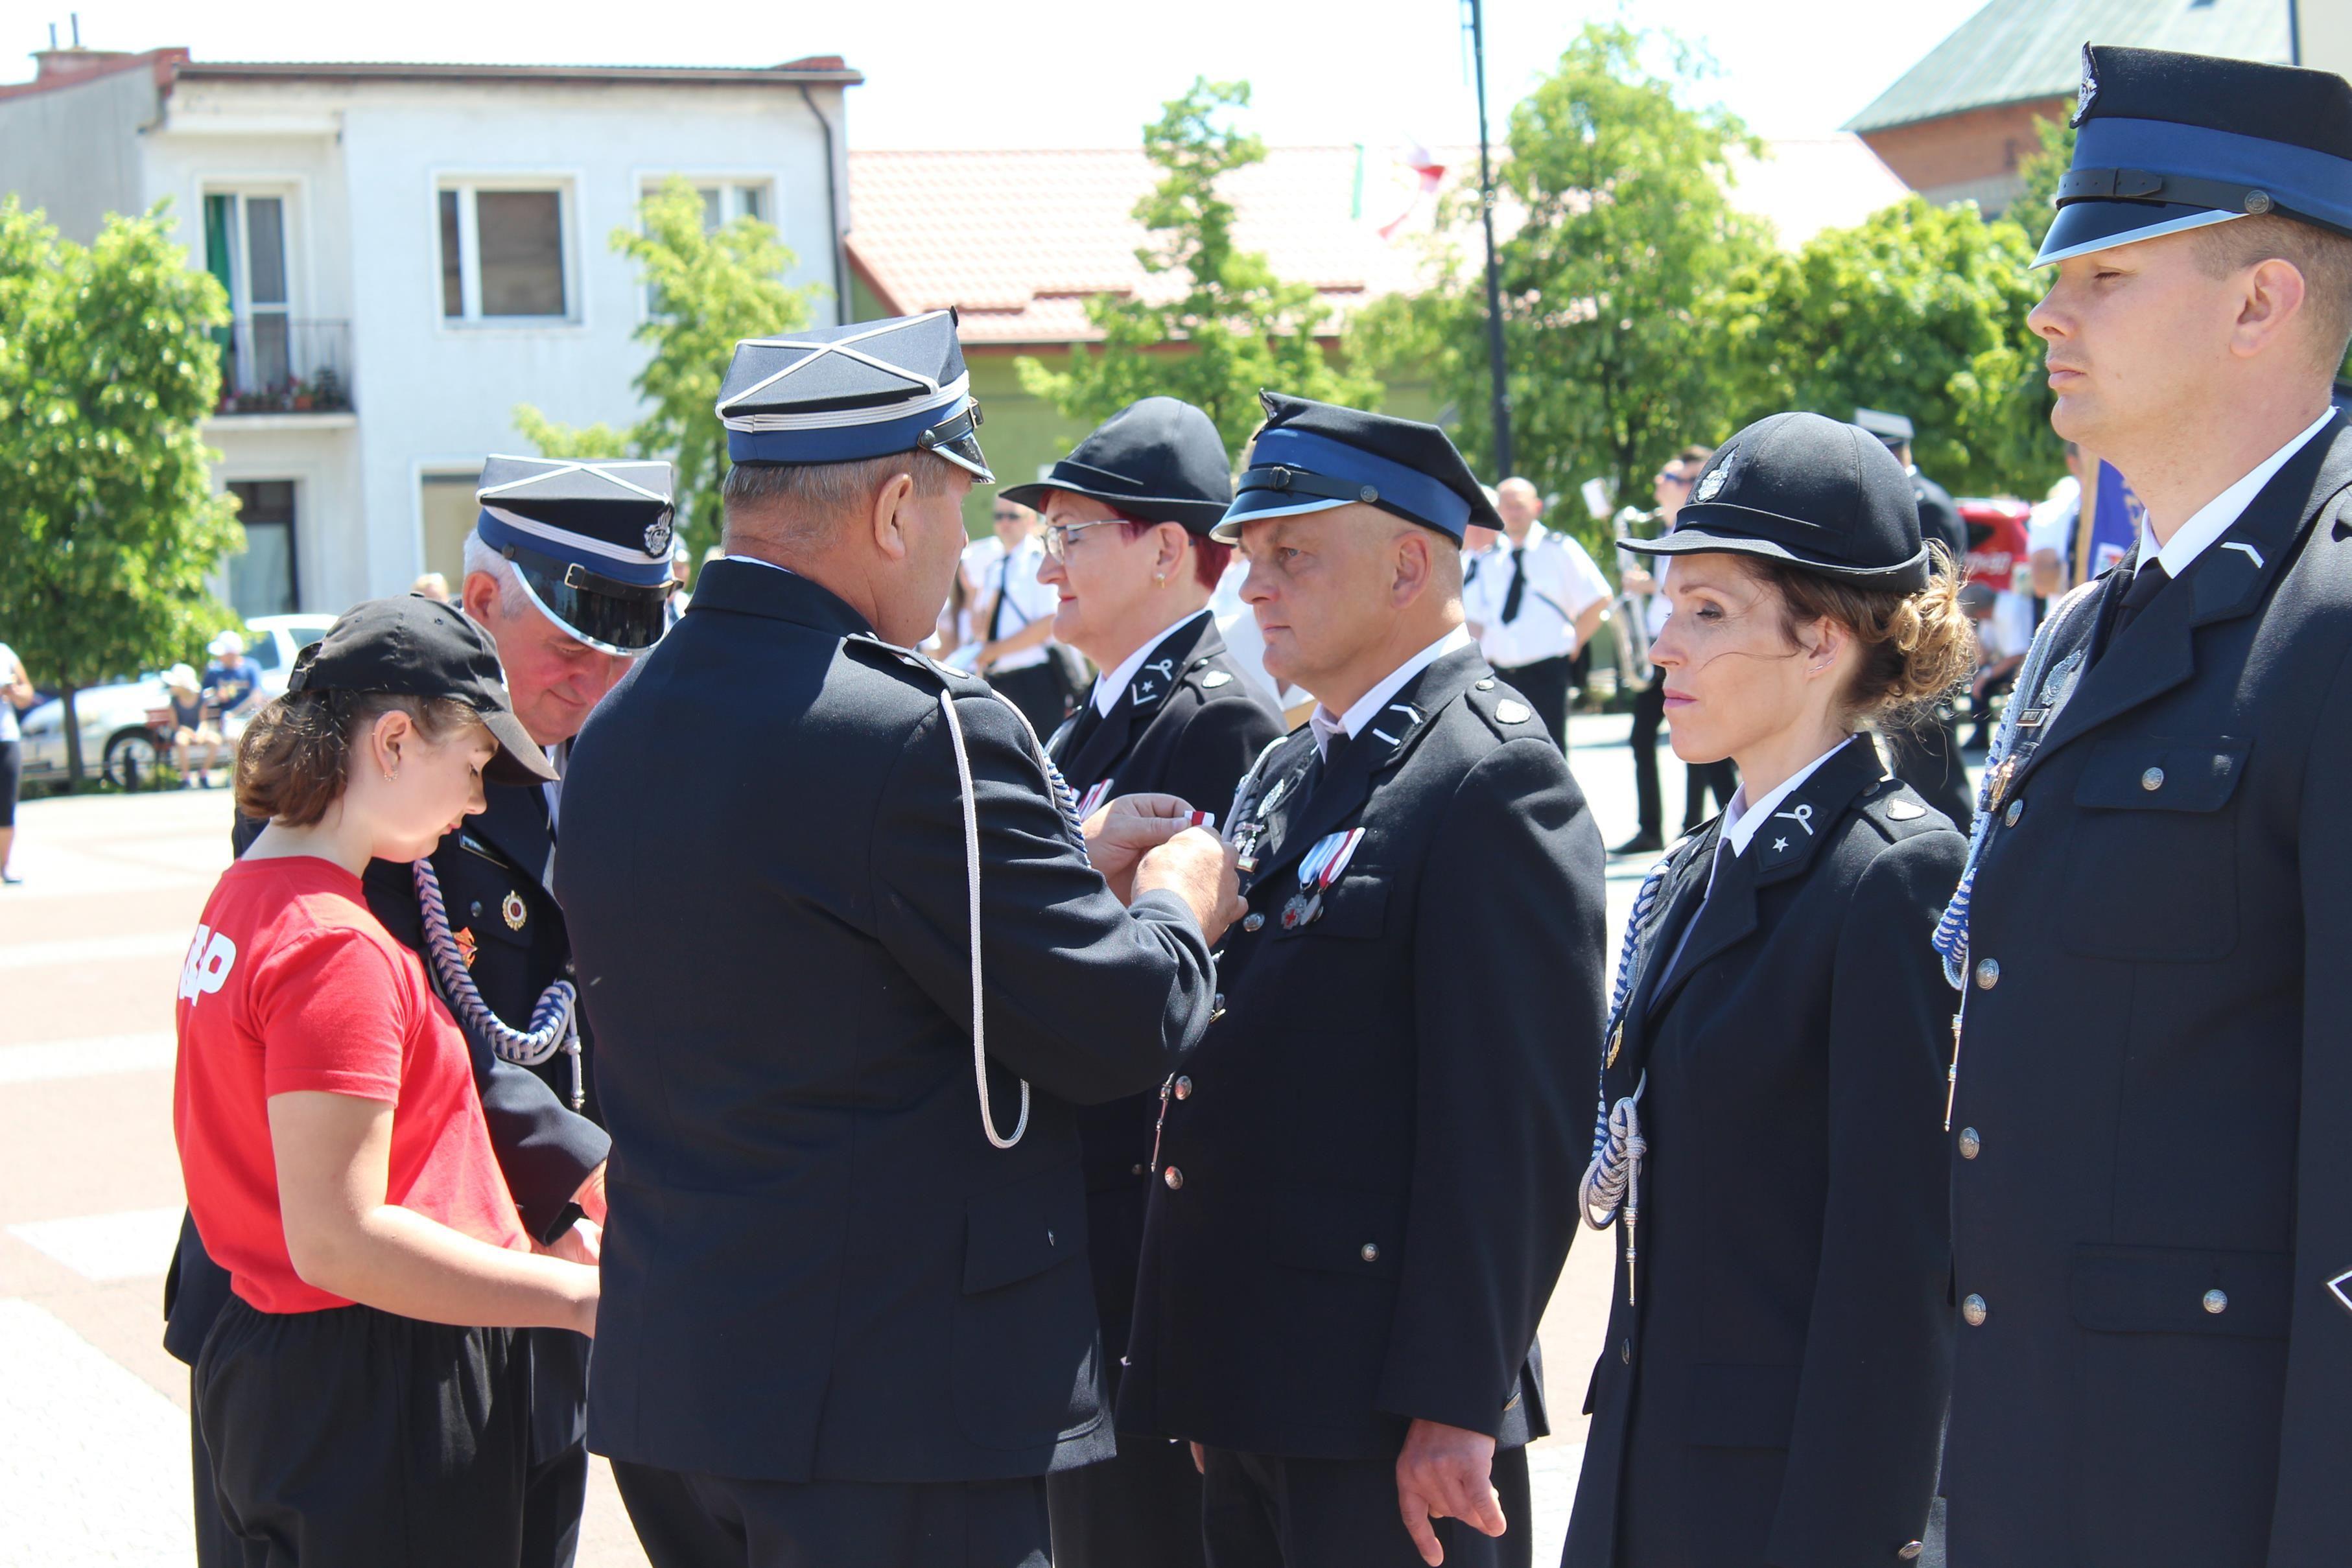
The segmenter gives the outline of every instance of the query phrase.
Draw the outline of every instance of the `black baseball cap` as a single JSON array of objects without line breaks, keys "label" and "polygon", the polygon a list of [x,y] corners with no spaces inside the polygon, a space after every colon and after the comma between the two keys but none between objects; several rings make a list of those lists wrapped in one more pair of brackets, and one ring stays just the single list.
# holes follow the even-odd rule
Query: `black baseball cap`
[{"label": "black baseball cap", "polygon": [[1922,538],[1916,489],[1906,470],[1876,434],[1809,412],[1769,415],[1740,431],[1722,444],[1699,476],[1671,534],[1654,539],[1620,539],[1621,548],[1636,554],[1735,553],[1769,558],[1858,586],[1912,593],[1928,585],[1932,560]]},{"label": "black baseball cap", "polygon": [[457,700],[473,710],[498,741],[500,749],[484,770],[487,781],[506,784],[552,782],[558,774],[513,713],[497,650],[486,632],[453,605],[420,594],[362,601],[338,619],[320,641],[300,653],[289,674],[287,690],[383,694]]}]

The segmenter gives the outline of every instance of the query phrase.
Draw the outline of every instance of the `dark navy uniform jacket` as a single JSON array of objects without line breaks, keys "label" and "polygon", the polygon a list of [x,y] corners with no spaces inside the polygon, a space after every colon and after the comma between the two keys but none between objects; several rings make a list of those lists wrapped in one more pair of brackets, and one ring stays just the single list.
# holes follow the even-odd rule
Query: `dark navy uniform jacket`
[{"label": "dark navy uniform jacket", "polygon": [[[1144,893],[1124,910],[1085,858],[1020,715],[977,681],[879,642],[849,606],[807,578],[752,561],[711,563],[684,619],[598,708],[577,741],[567,776],[557,876],[598,1047],[598,1078],[614,1142],[589,1437],[591,1448],[638,1464],[747,1479],[954,1481],[1034,1476],[1109,1454],[1075,1105],[1129,1096],[1161,1080],[1206,1024],[1212,990],[1210,955],[1191,913],[1171,893]],[[974,1082],[965,829],[942,693],[952,692],[977,794],[991,1096],[999,1136],[1016,1127],[1024,1074],[1034,1087],[1025,1133],[1013,1149],[991,1146]]]},{"label": "dark navy uniform jacket", "polygon": [[1898,1567],[1902,1550],[1926,1534],[1949,1373],[1951,1326],[1946,1155],[1939,1130],[1954,998],[1929,938],[1959,873],[1966,841],[1883,768],[1867,737],[1851,739],[1776,807],[1741,854],[1717,853],[1720,818],[1676,847],[1639,944],[1629,1002],[1602,1076],[1607,1104],[1634,1093],[1648,1152],[1641,1171],[1632,1303],[1620,1223],[1609,1329],[1586,1398],[1592,1419],[1565,1557],[1566,1568]]},{"label": "dark navy uniform jacket", "polygon": [[[1408,683],[1325,771],[1307,727],[1267,754],[1235,811],[1234,827],[1255,841],[1246,919],[1230,933],[1219,957],[1221,1012],[1172,1084],[1150,1208],[1120,1413],[1122,1428],[1285,1457],[1391,1460],[1414,1417],[1492,1434],[1507,1447],[1546,1431],[1529,1351],[1571,1237],[1602,1022],[1603,852],[1599,834],[1557,744],[1472,645],[1439,658]],[[1303,857],[1328,834],[1361,826],[1366,833],[1311,921],[1284,926]]]},{"label": "dark navy uniform jacket", "polygon": [[[2273,477],[2239,517],[2082,673],[2064,667],[2020,698],[2033,721],[2057,684],[2074,682],[2041,746],[1996,799],[1974,886],[1951,1164],[1957,1281],[1963,1313],[1945,1460],[1953,1561],[2021,1567],[2337,1565],[2352,1558],[2352,1308],[2332,1284],[2352,1268],[2352,437],[2340,413]],[[2128,576],[2120,566],[2099,585],[2096,626],[2110,624]]]},{"label": "dark navy uniform jacket", "polygon": [[[1224,824],[1239,778],[1284,728],[1279,711],[1230,659],[1213,618],[1204,610],[1165,633],[1107,716],[1097,716],[1088,693],[1078,714],[1057,729],[1047,749],[1070,787],[1084,800],[1099,789],[1102,800],[1135,793],[1172,793]],[[1159,1100],[1150,1092],[1080,1110],[1078,1123],[1085,1160],[1091,1260],[1114,1398],[1117,1391],[1117,1360],[1126,1347],[1149,1185],[1148,1166]]]}]

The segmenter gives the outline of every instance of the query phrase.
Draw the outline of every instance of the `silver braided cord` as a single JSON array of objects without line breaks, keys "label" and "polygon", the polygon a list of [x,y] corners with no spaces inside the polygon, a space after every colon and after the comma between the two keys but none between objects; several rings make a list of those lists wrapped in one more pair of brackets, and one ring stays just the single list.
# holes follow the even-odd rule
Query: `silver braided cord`
[{"label": "silver braided cord", "polygon": [[413,863],[413,879],[419,904],[430,972],[444,1000],[469,1035],[488,1046],[500,1060],[522,1066],[538,1066],[561,1050],[570,1056],[572,1110],[584,1107],[584,1076],[577,1023],[577,989],[570,980],[559,979],[548,986],[534,1007],[529,1030],[517,1030],[504,1022],[482,998],[453,935],[441,889],[429,859],[421,857]]},{"label": "silver braided cord", "polygon": [[[967,873],[973,1066],[982,1128],[992,1146],[1011,1150],[1024,1136],[1030,1117],[1031,1090],[1026,1079],[1021,1081],[1021,1108],[1015,1128],[1008,1138],[997,1134],[987,1077],[984,1027],[984,991],[982,934],[981,862],[976,800],[971,771],[952,688],[942,690],[940,698],[958,769]],[[1076,812],[1067,787],[1049,767],[1049,781],[1055,786],[1056,803],[1066,819]]]},{"label": "silver braided cord", "polygon": [[[1606,1096],[1605,1065],[1598,1096],[1592,1153],[1579,1189],[1584,1224],[1596,1230],[1605,1229],[1622,1214],[1625,1231],[1629,1303],[1633,1299],[1640,1194],[1640,1172],[1648,1146],[1641,1133],[1638,1103],[1647,1084],[1644,1071],[1632,1093],[1611,1106]],[[1631,998],[1640,937],[1657,913],[1663,883],[1672,857],[1652,867],[1637,892],[1623,938],[1603,1041],[1617,1040]]]}]

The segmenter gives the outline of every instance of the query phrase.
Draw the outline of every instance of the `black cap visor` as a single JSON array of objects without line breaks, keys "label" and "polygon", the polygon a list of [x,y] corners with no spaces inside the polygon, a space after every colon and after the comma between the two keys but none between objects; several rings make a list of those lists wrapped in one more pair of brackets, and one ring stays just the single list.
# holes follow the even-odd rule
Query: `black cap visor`
[{"label": "black cap visor", "polygon": [[508,785],[555,782],[559,776],[543,749],[535,743],[512,711],[503,708],[478,714],[500,748],[483,770],[486,782]]},{"label": "black cap visor", "polygon": [[2087,200],[2069,203],[2059,209],[2032,265],[2039,267],[2093,252],[2225,222],[2246,214],[2202,206],[2171,203]]},{"label": "black cap visor", "polygon": [[[1680,524],[1668,535],[1652,539],[1620,538],[1618,547],[1633,554],[1654,557],[1705,553],[1729,553],[1766,558],[1859,587],[1913,593],[1927,586],[1931,577],[1931,555],[1925,544],[1910,559],[1889,568],[1862,567],[1820,559],[1792,549],[1776,540],[1738,530],[1737,523],[1726,517]],[[1770,522],[1782,528],[1789,526],[1784,519],[1771,518]],[[1684,517],[1696,508],[1685,507]]]},{"label": "black cap visor", "polygon": [[664,629],[664,608],[675,583],[667,574],[658,585],[639,585],[604,576],[588,568],[510,546],[502,552],[515,568],[525,592],[540,611],[572,637],[602,652],[623,656],[641,654],[657,642]]},{"label": "black cap visor", "polygon": [[995,480],[975,434],[983,419],[977,398],[970,398],[961,410],[946,420],[923,431],[917,439],[917,448],[932,453],[969,471],[981,482],[992,484]]}]

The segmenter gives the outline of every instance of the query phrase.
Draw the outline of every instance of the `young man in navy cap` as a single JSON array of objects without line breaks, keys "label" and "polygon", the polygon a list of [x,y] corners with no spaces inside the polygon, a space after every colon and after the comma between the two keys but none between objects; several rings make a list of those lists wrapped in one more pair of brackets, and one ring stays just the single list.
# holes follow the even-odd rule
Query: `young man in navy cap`
[{"label": "young man in navy cap", "polygon": [[[541,1013],[552,988],[569,984],[572,942],[549,883],[560,812],[561,783],[485,784],[486,808],[415,864],[374,862],[363,879],[371,910],[393,936],[420,954],[439,994],[465,1028],[495,1150],[525,1223],[543,1243],[604,1217],[604,1163],[610,1141],[602,1129],[591,1068],[591,1040],[570,1008]],[[467,537],[460,604],[495,645],[519,722],[556,760],[588,713],[662,631],[673,523],[671,465],[661,461],[490,457],[480,478],[477,528]],[[535,1400],[530,1483],[526,1497],[523,1568],[562,1568],[574,1558],[588,1468],[582,1416],[588,1343],[579,1335],[547,1329],[531,1333]],[[228,1290],[227,1276],[204,1251],[192,1226],[184,1226],[167,1292],[166,1349],[192,1365]],[[202,1435],[194,1442],[198,1556],[203,1568],[238,1561],[220,1534]],[[263,825],[247,820],[234,836],[240,853]]]},{"label": "young man in navy cap", "polygon": [[2352,331],[2352,85],[2323,72],[2139,49],[2086,48],[2074,155],[2040,261],[2056,269],[2031,323],[2045,340],[2057,432],[2113,461],[2148,508],[2137,550],[2058,604],[2034,643],[1994,745],[1971,865],[1938,938],[1963,995],[1950,1115],[1958,1339],[1944,1471],[1953,1563],[2035,1568],[2099,1564],[2293,1565],[2343,1563],[2352,1552],[2352,834],[2342,784],[2352,773],[2352,438],[2328,394]]},{"label": "young man in navy cap", "polygon": [[1206,1027],[1214,988],[1209,949],[1236,905],[1229,851],[1171,800],[1101,814],[1089,853],[1029,727],[983,683],[909,652],[934,627],[962,545],[961,499],[988,472],[951,314],[940,312],[742,342],[719,402],[734,465],[726,483],[726,558],[706,566],[686,618],[590,720],[573,758],[559,876],[614,1139],[616,1182],[589,1423],[656,1568],[1042,1568],[1049,1544],[1045,1474],[1109,1454],[1076,1107],[1148,1090]]},{"label": "young man in navy cap", "polygon": [[1119,1427],[1190,1439],[1203,1467],[1205,1533],[1212,1568],[1381,1568],[1384,1565],[1527,1563],[1531,1547],[1525,1443],[1547,1431],[1534,1340],[1574,1228],[1573,1190],[1600,1061],[1603,907],[1601,841],[1559,747],[1526,700],[1493,674],[1462,622],[1460,541],[1468,524],[1499,522],[1454,445],[1437,427],[1268,392],[1268,417],[1217,537],[1238,542],[1269,673],[1318,699],[1308,723],[1263,756],[1236,793],[1231,823],[1249,911],[1219,954],[1217,1014],[1164,1094]]}]

